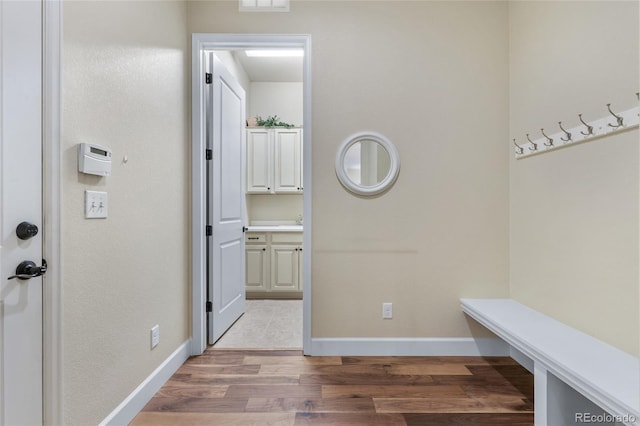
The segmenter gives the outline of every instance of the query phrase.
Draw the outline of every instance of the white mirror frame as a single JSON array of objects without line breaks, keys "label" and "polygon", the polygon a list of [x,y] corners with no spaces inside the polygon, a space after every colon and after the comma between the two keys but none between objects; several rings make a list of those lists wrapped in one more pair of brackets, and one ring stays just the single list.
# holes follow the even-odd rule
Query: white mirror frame
[{"label": "white mirror frame", "polygon": [[[399,154],[396,148],[390,140],[380,133],[374,132],[361,132],[352,135],[342,142],[337,152],[335,168],[338,179],[343,186],[352,193],[363,196],[370,196],[377,195],[389,189],[397,179],[400,169],[400,163]],[[384,147],[388,152],[390,159],[390,168],[386,177],[380,182],[373,186],[364,186],[353,182],[347,174],[344,165],[345,157],[350,147],[357,143],[363,141],[375,141]]]}]

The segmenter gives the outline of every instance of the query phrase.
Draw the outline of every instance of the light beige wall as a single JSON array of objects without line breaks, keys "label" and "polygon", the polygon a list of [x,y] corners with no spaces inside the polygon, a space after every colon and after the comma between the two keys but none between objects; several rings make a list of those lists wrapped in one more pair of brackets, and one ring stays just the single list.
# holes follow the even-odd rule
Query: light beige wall
[{"label": "light beige wall", "polygon": [[[188,32],[307,34],[312,35],[313,204],[312,337],[454,337],[470,335],[469,326],[459,308],[459,297],[508,296],[508,150],[503,143],[508,137],[508,4],[503,2],[319,1],[292,2],[290,13],[238,13],[237,2],[188,2]],[[393,190],[375,199],[361,199],[348,194],[337,181],[333,167],[337,148],[348,135],[363,130],[379,131],[391,139],[399,150],[403,167]],[[394,302],[394,320],[381,320],[381,302]]]},{"label": "light beige wall", "polygon": [[303,199],[302,195],[293,194],[289,195],[270,195],[252,194],[247,196],[249,216],[249,221],[295,221],[299,215],[303,213]]},{"label": "light beige wall", "polygon": [[[638,130],[517,161],[512,156],[510,178],[511,293],[514,298],[561,321],[633,354],[639,355],[639,272],[638,265],[639,199]],[[637,105],[636,93],[639,87],[638,48],[638,2],[511,2],[510,8],[510,136],[523,141],[527,132],[540,138],[539,128],[555,133],[560,119],[567,128],[579,125],[577,114],[592,120],[607,116],[606,104],[610,102],[614,110],[624,110]]]},{"label": "light beige wall", "polygon": [[[67,425],[97,425],[174,351],[189,337],[189,209],[188,72],[189,50],[184,3],[167,1],[119,2],[64,2],[64,63],[63,260],[64,418]],[[113,150],[113,175],[105,178],[87,176],[77,173],[76,146],[80,142],[92,142],[108,146]],[[108,191],[109,217],[105,220],[85,220],[83,216],[83,194],[85,189]],[[150,350],[150,327],[160,324],[160,345]]]},{"label": "light beige wall", "polygon": [[264,118],[270,116],[277,115],[283,122],[297,126],[302,126],[303,122],[303,92],[302,83],[290,82],[252,82],[250,86],[251,88],[251,98],[248,104],[247,116],[260,116]]}]

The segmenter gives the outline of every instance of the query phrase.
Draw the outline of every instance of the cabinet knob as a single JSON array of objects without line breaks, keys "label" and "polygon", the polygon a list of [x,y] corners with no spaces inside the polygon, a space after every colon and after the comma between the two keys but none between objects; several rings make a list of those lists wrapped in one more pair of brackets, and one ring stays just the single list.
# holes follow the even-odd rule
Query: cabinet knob
[{"label": "cabinet knob", "polygon": [[262,248],[262,251],[266,251],[266,248]]}]

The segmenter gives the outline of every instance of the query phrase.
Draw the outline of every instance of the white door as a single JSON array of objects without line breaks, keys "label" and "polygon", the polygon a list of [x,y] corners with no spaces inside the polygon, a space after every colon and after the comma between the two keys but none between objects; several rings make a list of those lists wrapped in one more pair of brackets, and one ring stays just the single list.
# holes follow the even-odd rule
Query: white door
[{"label": "white door", "polygon": [[213,344],[244,312],[245,304],[245,279],[244,208],[245,200],[243,180],[243,167],[245,127],[245,91],[214,54],[209,55],[210,72],[212,76],[209,92],[210,107],[207,134],[207,143],[212,152],[212,161],[207,161],[208,179],[208,222],[212,229],[212,234],[208,239],[208,295],[213,309],[208,316],[208,336],[209,344]]},{"label": "white door", "polygon": [[[36,268],[27,268],[20,278],[7,279],[16,274],[16,268],[22,261],[32,261],[39,268],[42,260],[42,225],[41,158],[42,144],[41,107],[42,3],[37,1],[0,1],[0,234],[0,425],[42,425],[42,277],[27,278],[38,273]],[[18,238],[16,229],[24,221],[40,228],[38,234],[30,237],[35,228],[23,226],[23,239]]]}]

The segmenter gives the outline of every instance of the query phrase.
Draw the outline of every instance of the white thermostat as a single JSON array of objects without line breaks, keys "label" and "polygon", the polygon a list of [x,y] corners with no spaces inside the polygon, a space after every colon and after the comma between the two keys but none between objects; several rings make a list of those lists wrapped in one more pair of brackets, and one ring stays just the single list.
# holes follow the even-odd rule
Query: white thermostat
[{"label": "white thermostat", "polygon": [[112,155],[111,150],[105,147],[94,144],[82,143],[78,145],[78,170],[83,173],[104,176],[111,176],[111,159]]}]

